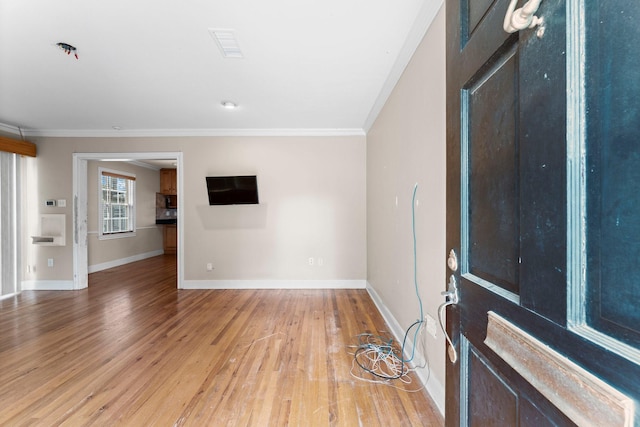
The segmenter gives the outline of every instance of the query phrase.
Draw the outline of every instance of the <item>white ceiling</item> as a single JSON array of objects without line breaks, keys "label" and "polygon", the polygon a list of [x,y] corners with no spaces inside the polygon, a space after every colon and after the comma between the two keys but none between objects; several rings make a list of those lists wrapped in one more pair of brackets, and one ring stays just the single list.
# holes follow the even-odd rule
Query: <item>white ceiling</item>
[{"label": "white ceiling", "polygon": [[[18,130],[25,135],[76,136],[216,135],[227,134],[364,134],[376,117],[443,0],[108,0],[0,0],[0,130]],[[210,28],[233,29],[244,58],[226,60],[209,32]],[[79,60],[56,47],[58,41],[76,46]],[[228,100],[238,103],[237,110],[225,110],[220,102]]]}]

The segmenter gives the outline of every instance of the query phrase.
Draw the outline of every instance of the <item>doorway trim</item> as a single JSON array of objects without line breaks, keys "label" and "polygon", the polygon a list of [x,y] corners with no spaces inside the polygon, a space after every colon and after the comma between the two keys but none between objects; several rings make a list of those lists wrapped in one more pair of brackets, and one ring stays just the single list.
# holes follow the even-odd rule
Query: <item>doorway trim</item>
[{"label": "doorway trim", "polygon": [[[87,164],[89,160],[113,160],[129,161],[154,159],[163,160],[176,160],[177,166],[178,212],[183,212],[183,152],[118,152],[116,153],[73,153],[72,165],[73,169],[73,214],[73,289],[82,289],[88,287],[88,274],[87,211],[88,205]],[[184,261],[183,220],[184,215],[178,215],[177,224],[178,249],[177,254],[177,288],[183,288]]]}]

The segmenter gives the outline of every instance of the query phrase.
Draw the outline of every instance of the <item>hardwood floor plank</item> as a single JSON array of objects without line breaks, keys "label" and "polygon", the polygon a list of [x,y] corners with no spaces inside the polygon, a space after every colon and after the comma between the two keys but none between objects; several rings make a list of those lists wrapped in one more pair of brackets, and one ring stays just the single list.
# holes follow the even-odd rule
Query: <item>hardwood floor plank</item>
[{"label": "hardwood floor plank", "polygon": [[[175,284],[175,257],[161,256],[90,275],[89,288],[81,291],[28,291],[0,302],[0,424],[15,426],[85,425],[268,426],[352,426],[357,425],[442,426],[444,422],[425,392],[410,393],[391,387],[359,381],[351,375],[353,357],[348,350],[360,333],[384,333],[386,326],[365,290],[177,290]],[[417,378],[412,385],[395,384],[400,388],[415,389]]]}]

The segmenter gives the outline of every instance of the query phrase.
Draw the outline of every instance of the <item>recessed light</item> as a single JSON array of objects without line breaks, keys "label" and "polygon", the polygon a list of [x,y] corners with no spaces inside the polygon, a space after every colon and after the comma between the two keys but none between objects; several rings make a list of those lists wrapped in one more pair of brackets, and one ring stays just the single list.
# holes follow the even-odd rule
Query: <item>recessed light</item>
[{"label": "recessed light", "polygon": [[237,108],[237,104],[231,101],[223,101],[221,104],[224,108],[232,110],[236,108]]}]

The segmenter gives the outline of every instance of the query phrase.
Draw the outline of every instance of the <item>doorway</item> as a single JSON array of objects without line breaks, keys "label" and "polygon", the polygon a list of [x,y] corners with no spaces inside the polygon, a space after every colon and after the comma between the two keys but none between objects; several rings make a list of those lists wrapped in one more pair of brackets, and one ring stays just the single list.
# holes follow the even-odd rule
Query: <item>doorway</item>
[{"label": "doorway", "polygon": [[[82,289],[88,287],[88,231],[87,227],[88,185],[87,163],[91,160],[98,161],[103,160],[118,161],[169,160],[176,161],[176,180],[178,192],[177,202],[178,212],[183,211],[183,181],[182,174],[183,157],[181,152],[141,152],[139,153],[73,153],[73,160],[73,285],[73,289]],[[183,277],[183,251],[179,250],[177,254],[177,287],[182,289]],[[177,217],[177,235],[178,247],[183,248],[183,215]]]}]

